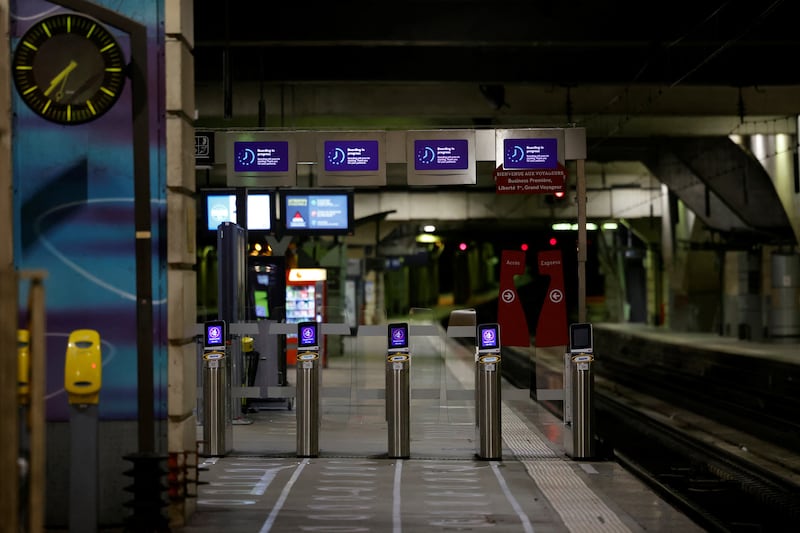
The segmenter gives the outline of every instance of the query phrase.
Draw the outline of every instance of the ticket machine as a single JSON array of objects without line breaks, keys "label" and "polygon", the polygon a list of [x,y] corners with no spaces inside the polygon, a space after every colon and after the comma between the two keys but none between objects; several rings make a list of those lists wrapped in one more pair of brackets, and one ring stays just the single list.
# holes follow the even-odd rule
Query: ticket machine
[{"label": "ticket machine", "polygon": [[69,522],[70,531],[96,531],[99,505],[98,476],[99,449],[98,438],[98,406],[102,380],[102,361],[100,335],[96,330],[86,329],[78,329],[69,334],[64,369],[64,386],[69,404],[70,436],[70,456],[69,477],[70,481]]},{"label": "ticket machine", "polygon": [[296,385],[297,457],[317,457],[319,453],[320,405],[320,355],[319,326],[317,322],[308,321],[298,323],[297,330]]},{"label": "ticket machine", "polygon": [[410,406],[409,373],[410,358],[409,341],[409,328],[407,323],[390,323],[388,326],[386,370],[386,410],[388,425],[388,457],[393,458],[408,458],[410,454],[410,420],[409,416]]},{"label": "ticket machine", "polygon": [[476,406],[477,456],[482,459],[493,460],[500,460],[502,455],[501,418],[501,350],[499,324],[495,323],[478,324],[476,335],[477,344],[476,359]]}]

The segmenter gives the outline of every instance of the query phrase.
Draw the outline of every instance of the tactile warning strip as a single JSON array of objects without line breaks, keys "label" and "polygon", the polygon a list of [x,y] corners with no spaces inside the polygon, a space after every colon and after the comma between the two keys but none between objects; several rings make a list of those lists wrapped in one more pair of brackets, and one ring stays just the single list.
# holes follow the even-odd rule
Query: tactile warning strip
[{"label": "tactile warning strip", "polygon": [[565,525],[570,531],[615,532],[629,532],[630,530],[620,519],[586,484],[570,464],[562,460],[551,461],[541,459],[560,459],[560,455],[550,448],[535,429],[529,428],[508,406],[502,405],[502,434],[505,445],[522,463],[531,477],[561,518]]},{"label": "tactile warning strip", "polygon": [[529,427],[506,405],[502,403],[501,421],[502,419],[502,437],[505,444],[512,452],[516,458],[521,460],[527,458],[556,458],[560,455],[548,445],[535,429]]}]

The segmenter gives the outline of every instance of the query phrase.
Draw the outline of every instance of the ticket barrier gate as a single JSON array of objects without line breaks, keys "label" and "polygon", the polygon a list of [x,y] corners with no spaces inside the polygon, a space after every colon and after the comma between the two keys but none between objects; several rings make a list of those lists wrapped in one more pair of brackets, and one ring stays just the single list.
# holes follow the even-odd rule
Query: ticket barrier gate
[{"label": "ticket barrier gate", "polygon": [[565,417],[565,422],[569,420],[572,427],[572,458],[577,459],[588,459],[594,457],[595,453],[594,436],[595,430],[593,393],[594,395],[593,350],[593,334],[591,324],[586,323],[570,324],[569,338],[570,342],[569,351],[567,355],[568,365],[569,377],[565,380],[571,385],[565,392],[565,400],[570,402],[569,408],[570,418]]},{"label": "ticket barrier gate", "polygon": [[317,457],[319,453],[320,407],[320,362],[318,334],[319,330],[317,322],[300,322],[298,326],[298,347],[296,367],[296,427],[297,449],[296,453],[298,457]]},{"label": "ticket barrier gate", "polygon": [[477,325],[476,376],[476,438],[477,448],[476,453],[479,459],[494,460],[500,460],[502,456],[501,409],[501,352],[499,323]]},{"label": "ticket barrier gate", "polygon": [[410,454],[410,392],[409,373],[410,369],[409,336],[408,323],[393,323],[388,325],[388,350],[386,362],[386,410],[388,426],[388,457],[393,458],[408,458]]},{"label": "ticket barrier gate", "polygon": [[228,397],[228,386],[227,330],[225,321],[221,320],[204,322],[203,362],[203,430],[204,454],[208,456],[222,456],[229,452],[232,444],[232,422]]},{"label": "ticket barrier gate", "polygon": [[64,386],[68,398],[70,418],[70,450],[69,531],[97,531],[99,503],[98,488],[99,484],[98,471],[99,454],[98,435],[98,411],[99,395],[102,383],[102,369],[100,337],[98,331],[87,329],[72,331],[68,339],[64,371]]}]

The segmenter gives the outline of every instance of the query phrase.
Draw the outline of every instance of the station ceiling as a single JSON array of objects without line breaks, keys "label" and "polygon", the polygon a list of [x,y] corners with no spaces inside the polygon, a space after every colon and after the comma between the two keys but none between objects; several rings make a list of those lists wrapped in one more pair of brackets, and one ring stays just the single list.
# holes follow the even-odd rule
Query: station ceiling
[{"label": "station ceiling", "polygon": [[[398,128],[579,126],[587,129],[587,183],[599,187],[652,185],[653,177],[677,192],[708,226],[729,235],[776,236],[779,242],[794,242],[793,230],[768,175],[745,156],[741,166],[720,168],[741,152],[728,135],[795,134],[800,104],[799,33],[800,3],[784,0],[649,3],[640,1],[410,0],[388,4],[371,1],[316,3],[294,2],[238,2],[195,2],[195,69],[198,127],[239,128]],[[748,186],[759,192],[741,202],[741,180],[718,179],[746,172]],[[703,187],[685,187],[686,179],[699,181]],[[689,156],[703,159],[702,164],[686,164]],[[479,175],[479,188],[492,185]],[[707,210],[715,201],[725,209]],[[692,144],[693,138],[703,138],[703,145]]]}]

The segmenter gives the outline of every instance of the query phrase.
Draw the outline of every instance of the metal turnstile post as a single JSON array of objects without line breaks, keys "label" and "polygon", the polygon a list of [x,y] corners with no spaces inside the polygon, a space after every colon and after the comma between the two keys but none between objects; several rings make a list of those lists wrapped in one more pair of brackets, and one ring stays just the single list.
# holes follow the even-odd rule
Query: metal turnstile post
[{"label": "metal turnstile post", "polygon": [[593,400],[594,378],[592,367],[592,354],[580,354],[572,357],[572,410],[573,458],[585,459],[594,457],[595,453],[594,438],[594,404]]},{"label": "metal turnstile post", "polygon": [[227,389],[227,359],[223,352],[212,351],[204,353],[203,360],[203,438],[205,455],[212,456],[225,455],[229,450],[232,438],[232,423],[229,411],[229,405]]},{"label": "metal turnstile post", "polygon": [[396,354],[387,356],[386,371],[386,381],[387,385],[386,398],[388,421],[388,457],[393,458],[408,458],[410,454],[410,421],[409,417],[410,405],[409,376],[409,364],[410,360],[408,354]]},{"label": "metal turnstile post", "polygon": [[297,355],[296,372],[296,413],[297,457],[317,457],[319,453],[320,405],[320,385],[319,354],[315,352],[306,352]]},{"label": "metal turnstile post", "polygon": [[477,441],[478,445],[477,456],[482,459],[499,460],[502,456],[501,417],[501,386],[500,355],[480,356],[476,363],[477,367],[476,408]]}]

